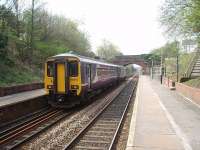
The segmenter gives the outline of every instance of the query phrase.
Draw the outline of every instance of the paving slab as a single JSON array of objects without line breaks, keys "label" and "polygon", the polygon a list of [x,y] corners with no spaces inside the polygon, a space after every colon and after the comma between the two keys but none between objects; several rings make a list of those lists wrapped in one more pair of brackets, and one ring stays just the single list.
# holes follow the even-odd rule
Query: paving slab
[{"label": "paving slab", "polygon": [[15,94],[10,95],[2,97],[0,97],[0,108],[3,107],[8,106],[6,105],[11,105],[22,102],[28,100],[41,96],[44,96],[46,93],[44,89],[38,89],[36,90],[29,91],[23,92],[22,92]]},{"label": "paving slab", "polygon": [[136,95],[136,99],[134,107],[133,114],[130,127],[130,131],[128,139],[127,146],[126,150],[184,150],[185,148],[184,142],[176,132],[176,130],[168,117],[166,113],[166,111],[162,106],[162,105],[161,101],[159,97],[152,87],[152,83],[149,77],[147,76],[140,76]]},{"label": "paving slab", "polygon": [[190,146],[192,150],[200,150],[200,106],[197,104],[193,103],[184,97],[180,95],[177,91],[172,91],[170,90],[166,87],[162,85],[157,81],[152,79],[151,84],[151,85],[153,89],[156,93],[163,105],[169,113],[176,124],[178,128],[179,132],[181,132],[184,139]]}]

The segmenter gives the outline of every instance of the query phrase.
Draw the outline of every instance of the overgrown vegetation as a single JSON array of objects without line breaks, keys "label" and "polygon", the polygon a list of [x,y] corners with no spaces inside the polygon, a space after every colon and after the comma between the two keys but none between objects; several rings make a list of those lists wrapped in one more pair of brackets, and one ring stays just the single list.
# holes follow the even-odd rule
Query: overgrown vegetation
[{"label": "overgrown vegetation", "polygon": [[[73,51],[73,53],[85,56],[95,57],[95,54],[91,51],[91,47],[90,43],[89,38],[86,32],[82,31],[80,28],[81,23],[77,21],[70,19],[60,15],[54,15],[48,12],[45,5],[42,0],[32,0],[28,1],[22,0],[4,0],[0,2],[0,86],[5,86],[9,85],[26,83],[35,82],[39,82],[43,80],[43,71],[44,63],[47,57],[57,54],[66,52]],[[117,54],[121,54],[111,42],[107,41],[105,46],[105,42],[99,46],[98,51],[100,53],[106,53],[106,56],[113,57]],[[99,56],[105,58],[103,54]]]},{"label": "overgrown vegetation", "polygon": [[42,77],[41,70],[38,68],[34,68],[34,70],[29,68],[25,65],[23,63],[20,67],[15,64],[11,66],[10,65],[0,64],[1,71],[0,76],[0,85],[3,86],[10,86],[18,84],[27,83],[38,82],[42,82]]},{"label": "overgrown vegetation", "polygon": [[166,35],[167,34],[171,37],[184,37],[192,36],[196,38],[197,39],[199,39],[200,27],[200,1],[198,0],[165,0],[161,8],[161,13],[160,20],[161,24],[165,27],[166,31]]},{"label": "overgrown vegetation", "polygon": [[123,54],[120,52],[118,47],[109,41],[104,39],[102,42],[102,43],[97,49],[97,55],[102,58],[108,61],[110,61],[114,58],[116,57],[114,56],[119,56]]},{"label": "overgrown vegetation", "polygon": [[0,86],[4,86],[12,84],[16,84],[30,82],[41,81],[43,77],[43,73],[42,73],[44,61],[45,61],[47,57],[60,53],[68,52],[69,51],[73,51],[78,54],[93,57],[96,55],[91,51],[91,48],[88,36],[85,32],[79,29],[80,24],[76,21],[66,18],[62,16],[54,15],[50,14],[45,8],[45,4],[41,1],[35,0],[29,1],[32,3],[28,3],[27,1],[12,0],[0,1]]},{"label": "overgrown vegetation", "polygon": [[[165,0],[160,10],[161,11],[160,20],[161,24],[165,29],[165,34],[168,35],[169,39],[174,42],[167,43],[166,45],[156,50],[152,51],[153,54],[159,54],[159,52],[163,59],[164,65],[166,67],[167,75],[174,79],[176,75],[176,67],[177,63],[176,60],[177,54],[179,57],[179,77],[182,77],[183,75],[187,70],[191,61],[191,60],[195,54],[194,52],[188,52],[190,53],[183,51],[178,45],[180,44],[173,39],[175,39],[186,41],[190,41],[194,42],[199,47],[200,37],[200,1],[198,0]],[[187,82],[188,85],[191,81],[191,83],[196,81],[197,82],[200,80],[196,79],[191,79],[193,80]],[[189,84],[192,85],[194,84]]]},{"label": "overgrown vegetation", "polygon": [[184,75],[186,72],[193,57],[195,53],[194,52],[190,52],[188,53],[183,50],[180,50],[178,44],[179,46],[179,42],[176,41],[176,42],[167,43],[162,47],[151,51],[151,55],[156,56],[160,58],[160,63],[162,57],[162,64],[166,71],[166,76],[167,76],[176,81],[177,65],[177,56],[178,54],[178,59],[179,75],[179,79],[184,76]]},{"label": "overgrown vegetation", "polygon": [[183,83],[189,86],[195,87],[196,88],[200,88],[200,77],[194,79],[192,79],[185,82]]}]

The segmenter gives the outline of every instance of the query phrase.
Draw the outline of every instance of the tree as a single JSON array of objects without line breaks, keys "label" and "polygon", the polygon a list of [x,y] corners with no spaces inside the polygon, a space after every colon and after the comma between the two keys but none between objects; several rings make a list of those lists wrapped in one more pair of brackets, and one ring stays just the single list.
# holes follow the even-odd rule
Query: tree
[{"label": "tree", "polygon": [[7,8],[3,5],[1,5],[0,8],[0,57],[2,58],[6,57],[7,53],[7,51],[6,47],[8,46],[8,41],[10,37],[11,39],[13,35],[12,32],[12,28],[14,28],[15,24],[15,16],[13,12],[12,13],[11,9]]},{"label": "tree", "polygon": [[14,16],[12,24],[14,25],[12,27],[14,31],[13,34],[19,38],[20,36],[21,30],[20,19],[23,8],[24,6],[25,8],[23,1],[25,0],[20,0],[20,3],[19,0],[8,0],[4,1],[5,3],[0,6],[2,6],[9,10],[13,13]]},{"label": "tree", "polygon": [[166,27],[166,33],[170,35],[171,36],[175,36],[188,33],[189,31],[189,30],[185,28],[188,28],[187,20],[188,12],[187,10],[190,8],[190,4],[189,4],[188,0],[165,0],[165,1],[161,8],[161,12],[160,21],[162,25]]},{"label": "tree", "polygon": [[87,33],[80,30],[79,26],[80,26],[79,22],[57,15],[52,15],[46,10],[42,1],[36,0],[31,0],[30,3],[26,2],[26,3],[22,0],[5,0],[6,3],[0,6],[0,39],[1,55],[6,53],[9,49],[9,57],[13,57],[23,62],[30,63],[28,64],[38,63],[42,64],[42,62],[48,57],[60,53],[66,52],[72,50],[78,54],[93,57],[96,55],[91,51],[91,45]]},{"label": "tree", "polygon": [[31,27],[30,40],[30,46],[31,50],[30,55],[32,55],[33,47],[33,40],[34,36],[33,38],[34,34],[33,36],[34,28],[34,15],[35,9],[34,11],[35,7],[35,0],[32,0],[31,11]]},{"label": "tree", "polygon": [[152,54],[160,56],[162,55],[162,57],[167,58],[176,57],[177,55],[178,52],[179,54],[179,50],[178,48],[179,42],[177,41],[172,41],[174,42],[167,43],[162,47],[161,47],[157,49],[152,50],[151,53]]},{"label": "tree", "polygon": [[[54,15],[50,15],[46,10],[42,9],[41,10],[36,12],[35,15],[37,19],[35,19],[35,37],[36,41],[45,42],[51,45],[54,45],[58,47],[63,47],[63,50],[59,51],[60,52],[66,52],[66,50],[75,51],[77,54],[89,56],[94,56],[94,52],[93,54],[90,49],[91,49],[90,43],[88,39],[88,35],[84,32],[79,29],[79,23],[70,19],[68,19],[62,16]],[[54,52],[56,52],[55,49]]]},{"label": "tree", "polygon": [[116,46],[112,43],[111,42],[104,39],[102,42],[102,46],[101,44],[97,49],[97,55],[102,58],[108,60],[108,61],[112,59],[116,56],[119,56],[123,54],[119,51],[119,50],[117,46]]},{"label": "tree", "polygon": [[47,57],[61,53],[73,51],[77,54],[93,57],[96,55],[91,51],[91,47],[88,34],[80,29],[80,23],[71,19],[58,15],[53,15],[45,9],[44,4],[42,0],[4,0],[2,1],[0,0],[0,71],[0,82],[6,83],[15,82],[19,79],[20,83],[29,81],[30,82],[35,80],[34,77],[42,79],[43,69],[44,63]]},{"label": "tree", "polygon": [[15,0],[13,1],[16,15],[16,33],[17,37],[20,37],[20,28],[19,17],[20,13],[19,8],[19,1],[17,0]]},{"label": "tree", "polygon": [[191,25],[192,31],[199,36],[200,32],[200,20],[199,22],[200,18],[200,1],[198,0],[192,0],[192,6],[190,10],[191,12],[189,16],[188,15],[188,20]]},{"label": "tree", "polygon": [[170,36],[190,36],[197,37],[198,39],[200,32],[200,1],[198,0],[165,0],[165,1],[162,6],[161,9],[160,21],[162,25],[166,28],[166,33]]}]

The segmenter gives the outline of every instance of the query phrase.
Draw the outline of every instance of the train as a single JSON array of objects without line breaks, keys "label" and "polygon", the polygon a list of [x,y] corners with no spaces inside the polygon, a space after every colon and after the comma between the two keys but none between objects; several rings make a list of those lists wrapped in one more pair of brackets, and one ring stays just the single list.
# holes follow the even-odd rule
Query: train
[{"label": "train", "polygon": [[69,108],[81,103],[83,101],[87,101],[88,97],[97,93],[103,89],[105,89],[122,81],[126,79],[126,68],[123,66],[113,64],[104,62],[99,60],[78,55],[74,54],[65,53],[59,54],[51,57],[46,60],[45,65],[45,71],[44,84],[48,97],[48,103],[54,107],[65,108]]}]

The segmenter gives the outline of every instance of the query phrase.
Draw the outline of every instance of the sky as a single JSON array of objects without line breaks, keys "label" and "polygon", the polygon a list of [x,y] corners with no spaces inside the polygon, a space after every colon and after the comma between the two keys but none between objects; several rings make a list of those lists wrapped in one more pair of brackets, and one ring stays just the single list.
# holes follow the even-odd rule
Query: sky
[{"label": "sky", "polygon": [[117,45],[122,53],[128,55],[133,55],[147,53],[151,51],[152,49],[157,48],[165,44],[166,41],[163,35],[163,32],[158,21],[159,13],[159,7],[161,4],[162,0],[46,0],[48,9],[53,13],[66,16],[67,17],[81,22],[81,29],[87,32],[92,45],[92,49],[94,52],[101,43],[103,39],[106,39]]}]

